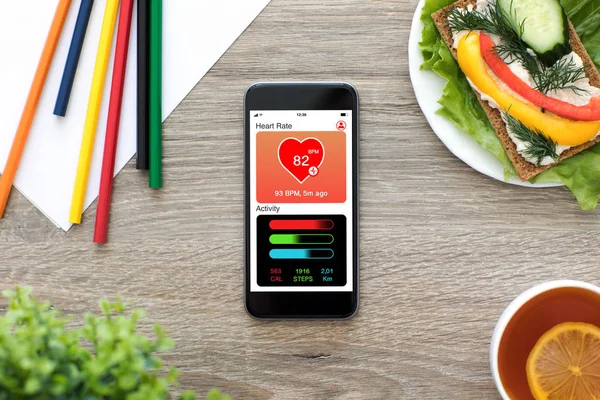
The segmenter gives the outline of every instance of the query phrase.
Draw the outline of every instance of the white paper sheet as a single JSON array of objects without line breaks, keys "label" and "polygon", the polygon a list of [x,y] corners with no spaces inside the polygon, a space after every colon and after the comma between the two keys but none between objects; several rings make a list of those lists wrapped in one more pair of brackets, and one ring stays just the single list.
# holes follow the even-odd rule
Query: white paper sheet
[{"label": "white paper sheet", "polygon": [[[58,226],[67,231],[71,227],[68,218],[86,111],[105,5],[105,0],[96,0],[92,14],[66,118],[54,117],[53,111],[79,7],[79,0],[74,0],[46,84],[15,181],[15,187]],[[163,105],[163,119],[168,116],[271,0],[165,0],[164,4]],[[4,168],[27,95],[59,0],[20,0],[0,3],[0,172]],[[136,23],[134,17],[130,47],[115,173],[122,169],[136,152]],[[113,61],[111,58],[104,93],[104,97],[85,203],[86,209],[98,196]]]}]

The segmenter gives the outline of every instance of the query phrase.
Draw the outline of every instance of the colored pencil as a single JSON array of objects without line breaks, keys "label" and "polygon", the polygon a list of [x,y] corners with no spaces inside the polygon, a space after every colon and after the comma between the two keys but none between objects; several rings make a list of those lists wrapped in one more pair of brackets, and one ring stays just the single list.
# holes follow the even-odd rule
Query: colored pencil
[{"label": "colored pencil", "polygon": [[151,6],[150,13],[151,17],[150,54],[150,91],[149,95],[150,109],[149,131],[150,133],[150,154],[149,177],[149,184],[150,188],[158,189],[162,187],[162,0],[151,0]]},{"label": "colored pencil", "polygon": [[137,147],[136,168],[142,170],[149,170],[149,86],[150,85],[149,74],[150,28],[150,0],[138,0],[137,52]]},{"label": "colored pencil", "polygon": [[119,5],[119,0],[107,0],[96,61],[84,130],[71,206],[69,221],[75,224],[80,224],[82,216],[90,168],[101,105],[106,76],[111,50],[112,43]]},{"label": "colored pencil", "polygon": [[64,117],[66,114],[81,54],[94,2],[94,0],[81,0],[80,7],[67,59],[54,111],[55,115]]},{"label": "colored pencil", "polygon": [[27,99],[11,148],[4,171],[0,179],[0,218],[2,218],[17,171],[35,115],[53,58],[58,44],[71,3],[71,0],[60,0],[55,13],[49,32]]},{"label": "colored pencil", "polygon": [[129,46],[130,32],[133,10],[133,0],[122,0],[118,26],[118,30],[109,109],[101,177],[99,198],[93,242],[102,244],[106,243],[109,219],[114,174],[114,170],[120,124],[122,103]]}]

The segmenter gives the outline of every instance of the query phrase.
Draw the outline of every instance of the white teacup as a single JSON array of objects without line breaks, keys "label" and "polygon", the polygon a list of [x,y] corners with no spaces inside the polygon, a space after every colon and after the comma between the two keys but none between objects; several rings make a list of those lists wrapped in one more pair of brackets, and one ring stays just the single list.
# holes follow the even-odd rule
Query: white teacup
[{"label": "white teacup", "polygon": [[[559,280],[541,284],[526,291],[516,298],[505,310],[499,319],[496,326],[492,337],[490,349],[490,362],[493,378],[498,391],[504,400],[523,400],[519,398],[511,398],[508,393],[512,391],[504,385],[507,383],[502,382],[499,361],[499,355],[501,343],[507,327],[522,307],[539,296],[545,293],[556,289],[567,288],[577,288],[586,290],[596,293],[600,298],[600,288],[594,285],[580,281],[566,280]],[[525,376],[527,371],[522,371]],[[581,322],[579,321],[569,321],[572,322]]]}]

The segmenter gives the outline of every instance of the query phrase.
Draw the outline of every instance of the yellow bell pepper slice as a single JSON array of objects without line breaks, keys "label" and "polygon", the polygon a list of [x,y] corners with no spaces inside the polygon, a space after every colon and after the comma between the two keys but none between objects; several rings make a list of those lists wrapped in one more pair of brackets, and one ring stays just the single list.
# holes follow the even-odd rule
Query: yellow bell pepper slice
[{"label": "yellow bell pepper slice", "polygon": [[600,122],[574,121],[542,112],[540,108],[519,99],[501,89],[489,73],[483,57],[481,53],[479,35],[474,33],[463,36],[460,40],[457,49],[459,66],[477,89],[491,98],[505,111],[526,125],[530,129],[539,131],[560,145],[569,146],[577,146],[592,140],[600,131]]}]

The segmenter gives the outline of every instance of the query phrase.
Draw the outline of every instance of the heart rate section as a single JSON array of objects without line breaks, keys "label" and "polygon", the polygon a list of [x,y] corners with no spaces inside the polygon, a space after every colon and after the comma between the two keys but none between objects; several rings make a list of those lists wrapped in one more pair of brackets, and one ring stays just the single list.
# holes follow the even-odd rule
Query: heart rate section
[{"label": "heart rate section", "polygon": [[345,215],[322,215],[284,216],[262,215],[257,217],[257,281],[260,286],[345,286],[347,281],[347,244],[346,219]]},{"label": "heart rate section", "polygon": [[345,132],[339,131],[277,132],[268,131],[256,133],[256,153],[254,158],[256,162],[256,199],[258,203],[266,204],[271,203],[279,204],[284,203],[344,203],[347,199],[347,178],[346,174],[347,150],[347,137]]}]

